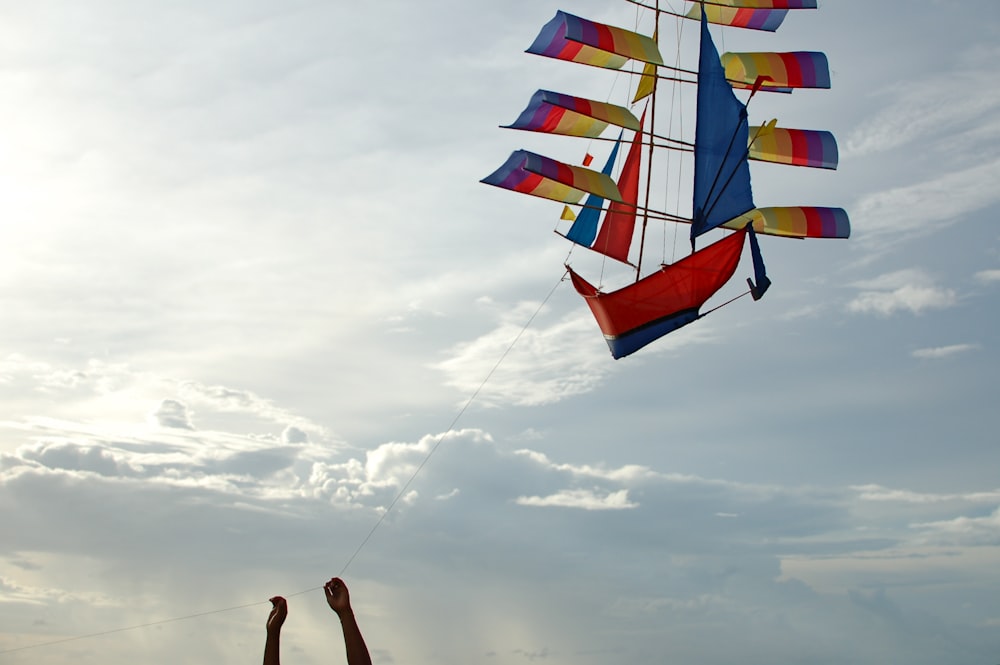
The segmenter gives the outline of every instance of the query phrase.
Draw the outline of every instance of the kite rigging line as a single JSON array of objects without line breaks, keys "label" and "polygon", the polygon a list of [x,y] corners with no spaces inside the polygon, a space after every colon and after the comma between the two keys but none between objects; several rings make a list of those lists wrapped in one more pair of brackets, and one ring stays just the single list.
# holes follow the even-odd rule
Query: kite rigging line
[{"label": "kite rigging line", "polygon": [[[560,285],[567,278],[565,272],[552,288],[504,351],[476,389],[455,416],[444,433],[439,434],[436,441],[422,461],[396,495],[341,569],[338,576],[342,576],[364,548],[424,467],[439,448],[445,437],[454,430],[456,425],[530,326]],[[8,649],[0,650],[0,655],[50,646],[171,623],[268,604],[270,601],[257,601],[251,603],[212,610],[98,632],[52,640]],[[284,595],[288,597],[294,597],[315,591],[323,587],[320,586]]]}]

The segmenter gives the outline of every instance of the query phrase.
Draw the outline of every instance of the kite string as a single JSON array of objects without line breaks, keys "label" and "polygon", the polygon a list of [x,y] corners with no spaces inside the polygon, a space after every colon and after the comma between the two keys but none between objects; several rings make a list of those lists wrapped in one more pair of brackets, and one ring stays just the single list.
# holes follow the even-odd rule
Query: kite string
[{"label": "kite string", "polygon": [[417,476],[437,450],[447,435],[451,433],[468,408],[472,404],[528,328],[547,303],[555,291],[565,278],[566,273],[564,273],[536,309],[487,374],[450,423],[446,431],[438,436],[436,441],[427,454],[394,498],[345,564],[339,574],[343,575],[360,552],[365,546],[393,508],[406,492]]},{"label": "kite string", "polygon": [[[439,435],[436,441],[424,458],[384,511],[344,565],[338,576],[342,576],[369,541],[439,447],[446,436],[452,432],[460,419],[479,395],[483,389],[566,277],[565,272],[552,288],[536,309],[453,419],[445,432]],[[265,604],[271,601],[257,601],[241,605],[207,611],[98,632],[52,640],[14,648],[0,650],[0,655],[123,632],[238,610]],[[324,588],[319,586],[288,594],[284,597],[294,597]]]},{"label": "kite string", "polygon": [[81,635],[68,637],[9,649],[0,650],[0,655],[64,643],[102,636],[175,622],[241,609],[263,604],[270,601],[258,601],[241,605],[208,611],[129,626]]}]

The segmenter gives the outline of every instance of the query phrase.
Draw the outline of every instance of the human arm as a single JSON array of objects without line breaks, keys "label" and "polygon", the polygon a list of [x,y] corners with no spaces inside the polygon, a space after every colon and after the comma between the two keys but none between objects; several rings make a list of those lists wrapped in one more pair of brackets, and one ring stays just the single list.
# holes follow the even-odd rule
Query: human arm
[{"label": "human arm", "polygon": [[267,634],[263,660],[263,665],[280,665],[280,631],[287,615],[287,602],[284,597],[276,596],[270,599],[272,606],[266,625],[266,630]]},{"label": "human arm", "polygon": [[364,640],[359,628],[351,605],[348,591],[346,586],[341,578],[333,578],[323,586],[327,601],[331,609],[339,616],[342,627],[348,665],[371,665],[372,661]]}]

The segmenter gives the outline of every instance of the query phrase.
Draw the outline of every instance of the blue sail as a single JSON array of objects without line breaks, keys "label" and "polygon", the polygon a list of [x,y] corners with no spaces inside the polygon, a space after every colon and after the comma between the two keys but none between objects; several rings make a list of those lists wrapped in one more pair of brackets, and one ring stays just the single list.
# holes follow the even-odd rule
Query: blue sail
[{"label": "blue sail", "polygon": [[[590,194],[586,200],[583,208],[567,233],[565,237],[575,243],[588,247],[592,246],[596,238],[600,213],[605,199],[594,194]],[[623,134],[621,131],[614,147],[602,171],[603,174],[610,176],[612,172]]]},{"label": "blue sail", "polygon": [[696,237],[754,208],[751,188],[747,149],[749,132],[746,106],[738,100],[726,78],[718,52],[711,38],[706,19],[702,14],[697,101],[693,217],[691,232],[692,244]]}]

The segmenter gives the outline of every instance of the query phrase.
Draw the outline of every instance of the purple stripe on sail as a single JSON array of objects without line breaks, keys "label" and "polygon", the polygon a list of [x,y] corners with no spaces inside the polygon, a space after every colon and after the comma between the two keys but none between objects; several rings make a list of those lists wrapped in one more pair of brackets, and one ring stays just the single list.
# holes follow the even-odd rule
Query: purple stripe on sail
[{"label": "purple stripe on sail", "polygon": [[745,25],[747,28],[765,31],[776,31],[783,21],[787,13],[787,10],[775,10],[762,9],[753,11],[750,19]]}]

